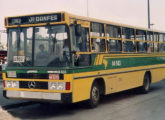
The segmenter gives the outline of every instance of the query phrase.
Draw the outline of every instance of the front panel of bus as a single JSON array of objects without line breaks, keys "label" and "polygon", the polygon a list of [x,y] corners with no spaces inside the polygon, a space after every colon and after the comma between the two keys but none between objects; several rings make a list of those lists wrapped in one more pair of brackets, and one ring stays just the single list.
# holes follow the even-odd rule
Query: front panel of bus
[{"label": "front panel of bus", "polygon": [[72,56],[70,41],[70,36],[69,27],[67,23],[63,19],[63,14],[53,14],[51,15],[47,14],[43,15],[30,16],[7,18],[8,23],[7,27],[8,35],[8,65],[6,69],[3,73],[4,85],[4,95],[8,98],[14,98],[46,100],[55,100],[65,102],[72,102],[72,73],[72,67],[73,63]]}]

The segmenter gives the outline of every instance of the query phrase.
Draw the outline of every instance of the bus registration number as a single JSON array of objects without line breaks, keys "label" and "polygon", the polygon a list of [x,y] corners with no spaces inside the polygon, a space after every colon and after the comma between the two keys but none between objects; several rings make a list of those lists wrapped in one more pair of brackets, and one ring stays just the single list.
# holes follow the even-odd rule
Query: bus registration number
[{"label": "bus registration number", "polygon": [[121,61],[112,61],[112,66],[121,66]]}]

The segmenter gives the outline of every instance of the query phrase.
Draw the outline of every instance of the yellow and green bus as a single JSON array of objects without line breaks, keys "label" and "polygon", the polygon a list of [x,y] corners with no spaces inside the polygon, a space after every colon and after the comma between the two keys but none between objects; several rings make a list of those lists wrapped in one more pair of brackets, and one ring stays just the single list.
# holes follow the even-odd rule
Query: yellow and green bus
[{"label": "yellow and green bus", "polygon": [[165,32],[142,28],[106,21],[90,18],[73,15],[66,12],[58,12],[54,13],[50,13],[36,14],[21,16],[5,17],[5,26],[7,30],[8,38],[8,64],[6,68],[3,72],[4,88],[4,94],[5,98],[53,101],[68,103],[74,103],[86,100],[89,107],[96,107],[99,102],[100,96],[118,92],[130,89],[137,88],[140,92],[147,93],[150,88],[150,84],[162,80],[165,76]]}]

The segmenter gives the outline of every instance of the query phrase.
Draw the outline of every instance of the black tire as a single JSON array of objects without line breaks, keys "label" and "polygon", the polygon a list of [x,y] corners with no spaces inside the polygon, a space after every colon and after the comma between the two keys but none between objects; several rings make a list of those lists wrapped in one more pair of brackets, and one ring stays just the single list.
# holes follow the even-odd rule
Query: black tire
[{"label": "black tire", "polygon": [[90,98],[87,102],[87,107],[90,108],[94,108],[98,106],[100,98],[100,91],[99,86],[97,82],[94,82],[91,89],[90,94]]},{"label": "black tire", "polygon": [[150,88],[151,81],[150,80],[150,75],[149,74],[145,74],[143,84],[144,85],[140,87],[140,89],[141,93],[146,94],[149,92]]}]

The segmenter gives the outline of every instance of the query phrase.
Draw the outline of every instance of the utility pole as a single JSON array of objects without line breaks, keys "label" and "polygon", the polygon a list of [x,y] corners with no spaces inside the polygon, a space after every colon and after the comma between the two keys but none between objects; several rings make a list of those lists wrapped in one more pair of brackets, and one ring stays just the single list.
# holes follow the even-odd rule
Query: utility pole
[{"label": "utility pole", "polygon": [[150,0],[148,0],[148,27],[150,30],[150,24],[151,26],[150,21]]}]

